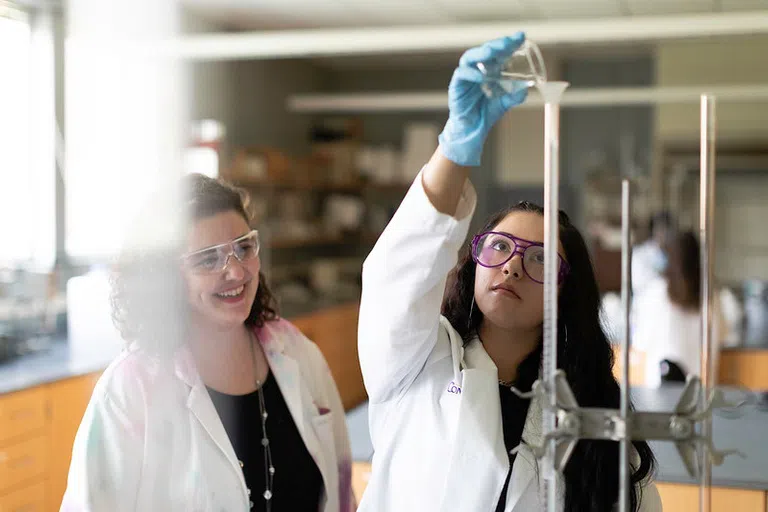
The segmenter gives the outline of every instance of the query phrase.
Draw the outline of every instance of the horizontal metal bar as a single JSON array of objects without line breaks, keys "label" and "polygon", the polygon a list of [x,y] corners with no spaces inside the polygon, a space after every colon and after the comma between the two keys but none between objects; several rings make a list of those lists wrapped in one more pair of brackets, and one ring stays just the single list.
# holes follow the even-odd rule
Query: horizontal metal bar
[{"label": "horizontal metal bar", "polygon": [[574,411],[559,411],[559,422],[566,430],[570,430],[569,434],[582,439],[619,441],[623,439],[642,440],[663,440],[678,441],[692,438],[695,433],[694,422],[689,418],[674,412],[630,412],[626,423],[622,420],[619,410],[613,409],[591,408],[580,408]]}]

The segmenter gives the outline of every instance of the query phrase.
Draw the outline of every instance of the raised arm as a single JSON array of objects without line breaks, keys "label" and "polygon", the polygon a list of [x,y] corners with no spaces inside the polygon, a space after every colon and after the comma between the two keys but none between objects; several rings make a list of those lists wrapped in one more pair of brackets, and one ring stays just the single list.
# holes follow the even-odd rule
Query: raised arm
[{"label": "raised arm", "polygon": [[456,263],[458,250],[464,242],[476,201],[476,195],[468,179],[470,168],[479,165],[484,143],[491,128],[509,108],[522,102],[526,96],[525,88],[508,93],[497,90],[498,95],[486,96],[481,86],[485,78],[475,65],[481,61],[487,69],[497,69],[523,42],[523,34],[495,40],[467,51],[462,57],[449,86],[449,118],[439,138],[439,147],[419,174],[402,203],[363,265],[363,288],[358,333],[359,355],[369,399],[374,403],[390,399],[409,387],[425,364],[438,339],[440,310],[447,275]]},{"label": "raised arm", "polygon": [[455,216],[460,198],[469,176],[470,167],[459,165],[449,159],[444,155],[442,149],[438,148],[422,171],[422,184],[426,196],[437,212],[451,216]]}]

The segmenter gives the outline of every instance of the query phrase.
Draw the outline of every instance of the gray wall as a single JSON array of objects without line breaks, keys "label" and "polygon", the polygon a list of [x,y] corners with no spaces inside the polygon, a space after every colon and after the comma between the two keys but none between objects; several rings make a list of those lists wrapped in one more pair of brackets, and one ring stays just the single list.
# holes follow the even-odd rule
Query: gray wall
[{"label": "gray wall", "polygon": [[191,84],[190,119],[196,120],[210,118],[223,122],[227,129],[227,146],[224,157],[229,158],[238,147],[253,145],[265,145],[277,147],[292,155],[303,154],[308,151],[308,137],[312,116],[289,113],[286,108],[286,99],[293,94],[316,92],[324,85],[325,73],[307,61],[293,60],[272,61],[197,62],[190,67]]},{"label": "gray wall", "polygon": [[[337,68],[329,70],[330,78],[326,92],[371,92],[424,91],[447,90],[455,64],[446,64],[438,66],[424,65],[420,66],[386,67],[382,69],[350,68]],[[417,112],[401,112],[362,114],[365,142],[373,144],[390,144],[397,147],[402,147],[403,130],[407,122],[417,121],[435,123],[441,130],[447,119],[448,111]],[[494,139],[490,137],[484,149],[482,165],[473,171],[471,178],[478,195],[478,202],[474,219],[470,231],[474,231],[485,219],[495,209],[490,200],[495,181],[494,176],[495,162]]]},{"label": "gray wall", "polygon": [[[632,106],[620,107],[612,106],[607,107],[574,108],[564,109],[562,114],[561,129],[561,180],[569,185],[578,189],[583,184],[586,173],[596,153],[604,153],[607,164],[619,173],[624,167],[620,154],[621,136],[632,137],[634,148],[634,159],[642,164],[646,173],[650,173],[653,147],[654,106]],[[569,59],[563,62],[564,79],[570,82],[572,88],[591,87],[651,86],[655,84],[653,56],[611,58]],[[581,194],[574,193],[571,216],[578,226],[583,227],[582,200]]]},{"label": "gray wall", "polygon": [[[277,146],[292,154],[305,154],[308,150],[308,133],[315,116],[288,112],[285,103],[292,94],[326,92],[434,91],[447,88],[454,67],[444,59],[437,65],[430,66],[427,61],[418,66],[393,64],[378,68],[365,66],[364,62],[344,63],[343,59],[332,64],[302,60],[248,61],[196,64],[193,68],[192,118],[213,117],[224,121],[228,128],[228,141],[231,148],[245,145],[260,144]],[[596,151],[604,152],[610,164],[620,169],[620,134],[631,134],[634,139],[636,160],[650,163],[654,111],[652,107],[606,107],[596,108],[564,109],[562,116],[561,204],[579,226],[583,227],[580,189],[591,158]],[[560,64],[563,77],[574,87],[640,86],[654,84],[653,58],[649,56],[565,59]],[[543,187],[532,184],[515,184],[499,187],[495,174],[496,138],[491,137],[485,147],[483,165],[472,174],[479,198],[474,229],[491,213],[519,199],[543,201]],[[410,121],[427,121],[442,126],[447,118],[447,111],[433,112],[408,112],[362,113],[365,143],[401,147],[404,125]]]},{"label": "gray wall", "polygon": [[[311,117],[289,113],[286,108],[286,99],[293,94],[315,92],[325,87],[326,73],[307,60],[289,60],[222,61],[218,62],[196,62],[190,65],[188,70],[191,84],[190,92],[189,119],[196,120],[209,118],[221,121],[226,126],[228,147],[224,148],[226,160],[232,156],[232,152],[238,147],[252,145],[268,145],[278,147],[291,154],[302,154],[308,150],[307,140]],[[206,22],[187,11],[182,12],[182,30],[186,33],[220,32],[221,28]]]}]

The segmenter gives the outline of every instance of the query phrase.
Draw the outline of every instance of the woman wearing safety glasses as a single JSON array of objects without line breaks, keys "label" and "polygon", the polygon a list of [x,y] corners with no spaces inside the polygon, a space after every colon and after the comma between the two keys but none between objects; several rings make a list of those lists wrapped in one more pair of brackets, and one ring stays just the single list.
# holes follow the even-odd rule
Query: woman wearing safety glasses
[{"label": "woman wearing safety glasses", "polygon": [[251,230],[243,193],[220,181],[196,174],[184,177],[182,191],[187,217],[175,231],[172,211],[179,203],[161,196],[138,225],[131,251],[127,251],[119,263],[113,283],[113,317],[129,345],[100,377],[76,437],[62,511],[194,511],[351,512],[355,507],[351,487],[350,449],[341,399],[325,360],[316,346],[276,313],[275,303],[260,270],[258,231]]},{"label": "woman wearing safety glasses", "polygon": [[[477,70],[479,62],[488,70],[506,60],[524,41],[522,33],[468,50],[461,59],[449,87],[449,118],[432,159],[425,165],[363,266],[363,290],[359,324],[359,355],[369,399],[370,432],[374,448],[372,474],[359,509],[365,512],[435,511],[528,512],[543,510],[539,481],[542,470],[529,446],[542,444],[542,403],[517,397],[511,386],[527,392],[539,375],[542,345],[544,220],[542,207],[522,202],[494,215],[467,245],[467,232],[476,204],[476,193],[468,179],[471,167],[479,165],[484,142],[492,126],[511,108],[526,99],[526,88],[489,98],[483,91],[484,76]],[[559,214],[559,294],[558,363],[564,371],[581,406],[619,408],[619,387],[612,373],[612,350],[600,325],[598,286],[584,239],[565,214]],[[619,496],[618,442],[580,441],[566,466],[559,491],[559,509],[571,512],[607,512],[613,510]],[[651,481],[655,459],[646,442],[634,442],[631,501],[633,510],[661,511],[659,494]]]}]

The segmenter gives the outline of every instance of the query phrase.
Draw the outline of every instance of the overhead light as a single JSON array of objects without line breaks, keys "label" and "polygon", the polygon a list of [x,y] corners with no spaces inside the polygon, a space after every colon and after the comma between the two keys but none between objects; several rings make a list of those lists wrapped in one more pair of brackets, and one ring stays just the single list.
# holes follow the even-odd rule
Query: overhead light
[{"label": "overhead light", "polygon": [[[712,86],[707,85],[654,87],[578,88],[570,89],[563,97],[561,106],[565,108],[629,105],[648,105],[668,103],[699,103],[701,93],[712,94],[721,102],[768,101],[768,85],[752,84]],[[436,111],[448,109],[448,94],[444,91],[422,91],[420,92],[379,93],[307,94],[294,95],[288,98],[286,104],[288,110],[295,113],[337,112]],[[542,108],[544,103],[540,95],[533,89],[527,101],[515,108]]]}]

